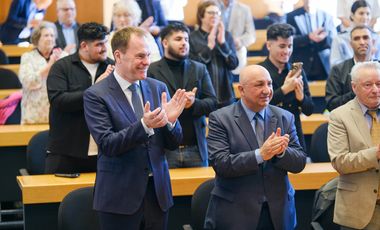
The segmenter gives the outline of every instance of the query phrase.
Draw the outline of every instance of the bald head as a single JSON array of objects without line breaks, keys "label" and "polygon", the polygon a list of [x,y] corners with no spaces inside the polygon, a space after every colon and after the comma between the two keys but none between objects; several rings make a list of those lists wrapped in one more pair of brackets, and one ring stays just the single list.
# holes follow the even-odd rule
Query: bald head
[{"label": "bald head", "polygon": [[257,65],[251,65],[243,68],[240,74],[239,89],[243,103],[250,109],[255,112],[259,112],[267,106],[272,98],[273,92],[272,84],[272,80],[268,71],[264,67]]}]

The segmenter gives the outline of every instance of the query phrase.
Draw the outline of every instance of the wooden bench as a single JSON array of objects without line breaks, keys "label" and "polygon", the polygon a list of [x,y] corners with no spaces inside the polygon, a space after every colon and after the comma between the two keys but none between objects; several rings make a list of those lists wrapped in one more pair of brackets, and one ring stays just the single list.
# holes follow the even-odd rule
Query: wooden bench
[{"label": "wooden bench", "polygon": [[326,80],[322,80],[320,81],[312,81],[308,82],[310,92],[312,97],[325,97]]},{"label": "wooden bench", "polygon": [[22,90],[20,89],[0,89],[0,99],[2,99],[8,96],[13,93]]},{"label": "wooden bench", "polygon": [[0,147],[21,146],[26,146],[31,138],[32,136],[41,131],[48,130],[50,125],[46,124],[37,124],[35,125],[4,125],[0,126]]},{"label": "wooden bench", "polygon": [[[325,95],[325,93],[326,81],[311,81],[313,82],[308,82],[310,93],[312,97],[324,97]],[[241,96],[240,93],[238,89],[238,83],[236,82],[234,83],[233,84],[233,88],[235,93],[235,97],[238,98],[242,97]],[[260,56],[256,57],[255,61],[262,62],[259,60]],[[258,64],[256,63],[249,63],[249,60],[248,63],[249,64]],[[252,58],[254,57],[249,57],[248,59]]]},{"label": "wooden bench", "polygon": [[261,51],[265,45],[266,41],[266,30],[256,30],[256,39],[255,43],[254,43],[247,48],[248,51]]},{"label": "wooden bench", "polygon": [[256,65],[264,61],[267,57],[265,56],[248,56],[247,59],[247,65]]},{"label": "wooden bench", "polygon": [[9,57],[21,57],[23,53],[30,51],[35,47],[31,45],[27,47],[20,47],[16,45],[3,45],[1,48],[6,54]]},{"label": "wooden bench", "polygon": [[[60,202],[69,192],[82,187],[93,186],[95,179],[95,173],[82,173],[80,177],[74,179],[69,178],[56,177],[52,175],[17,176],[17,181],[22,192],[22,200],[24,204],[38,204]],[[192,195],[198,186],[205,181],[214,177],[215,175],[214,170],[210,167],[203,168],[189,168],[171,169],[170,172],[173,194],[175,196],[183,196]],[[297,174],[289,173],[289,177],[292,184],[296,190],[311,190],[318,189],[327,182],[338,175],[336,171],[332,167],[330,163],[311,163],[306,165],[305,169],[301,173]]]},{"label": "wooden bench", "polygon": [[8,69],[13,71],[14,72],[18,75],[20,66],[20,64],[8,64],[6,65],[0,65],[0,68]]}]

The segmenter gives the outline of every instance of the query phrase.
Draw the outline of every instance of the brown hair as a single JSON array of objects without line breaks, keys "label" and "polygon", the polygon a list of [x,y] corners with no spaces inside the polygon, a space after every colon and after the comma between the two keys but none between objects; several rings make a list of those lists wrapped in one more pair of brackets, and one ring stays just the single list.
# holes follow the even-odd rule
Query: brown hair
[{"label": "brown hair", "polygon": [[126,53],[125,52],[128,47],[131,37],[133,33],[139,37],[145,37],[147,36],[146,31],[138,27],[126,27],[116,32],[113,37],[111,41],[112,52],[114,53],[116,50],[120,50],[122,53]]},{"label": "brown hair", "polygon": [[202,24],[202,22],[201,21],[204,16],[206,8],[210,6],[218,6],[216,7],[220,8],[220,6],[216,1],[212,0],[206,0],[204,1],[200,1],[199,5],[198,3],[197,14],[197,23],[200,28]]}]

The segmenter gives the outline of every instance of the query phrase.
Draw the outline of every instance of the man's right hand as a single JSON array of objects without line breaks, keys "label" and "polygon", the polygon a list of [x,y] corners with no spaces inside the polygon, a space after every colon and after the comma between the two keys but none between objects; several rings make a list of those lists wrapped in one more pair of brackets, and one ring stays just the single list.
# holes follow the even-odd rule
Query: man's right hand
[{"label": "man's right hand", "polygon": [[160,128],[164,126],[168,123],[168,119],[165,110],[164,110],[160,107],[159,107],[152,111],[150,111],[150,104],[151,103],[147,102],[144,107],[144,111],[143,120],[145,124],[148,128]]}]

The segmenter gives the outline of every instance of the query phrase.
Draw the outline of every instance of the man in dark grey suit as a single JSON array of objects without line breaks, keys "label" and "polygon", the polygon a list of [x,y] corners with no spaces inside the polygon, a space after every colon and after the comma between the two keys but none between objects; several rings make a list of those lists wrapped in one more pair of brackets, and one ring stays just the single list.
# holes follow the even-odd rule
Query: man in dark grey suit
[{"label": "man in dark grey suit", "polygon": [[201,63],[188,59],[189,49],[189,30],[186,25],[180,22],[176,22],[164,28],[161,32],[161,38],[164,49],[164,57],[159,61],[151,64],[148,70],[148,76],[159,80],[165,83],[169,90],[171,97],[180,88],[186,90],[187,100],[185,109],[179,118],[183,131],[183,139],[179,147],[175,150],[167,150],[166,154],[170,168],[185,167],[193,167],[208,166],[208,159],[206,137],[206,124],[205,117],[216,108],[216,98],[209,74],[205,65]]},{"label": "man in dark grey suit", "polygon": [[216,179],[215,186],[211,193],[211,198],[207,212],[205,222],[205,229],[260,229],[293,230],[296,225],[296,218],[294,198],[295,191],[289,181],[287,172],[298,173],[304,169],[306,162],[306,155],[299,143],[295,128],[293,115],[285,110],[268,104],[273,94],[272,81],[268,71],[263,66],[252,65],[244,68],[240,75],[240,83],[238,87],[241,94],[241,100],[231,105],[211,113],[209,119],[209,126],[208,143],[210,163],[216,172]]},{"label": "man in dark grey suit", "polygon": [[55,23],[57,30],[56,45],[61,48],[65,50],[66,52],[71,54],[75,52],[78,45],[77,30],[78,32],[79,25],[76,21],[76,6],[74,0],[57,0],[57,17],[58,19]]},{"label": "man in dark grey suit", "polygon": [[350,72],[355,63],[369,61],[372,59],[372,50],[374,46],[374,41],[372,38],[372,34],[371,29],[366,26],[358,26],[353,28],[351,32],[351,40],[350,44],[354,52],[354,57],[346,60],[332,67],[329,77],[326,84],[326,97],[325,95],[327,109],[330,111],[344,104],[354,98],[355,96],[351,86],[351,76]]}]

